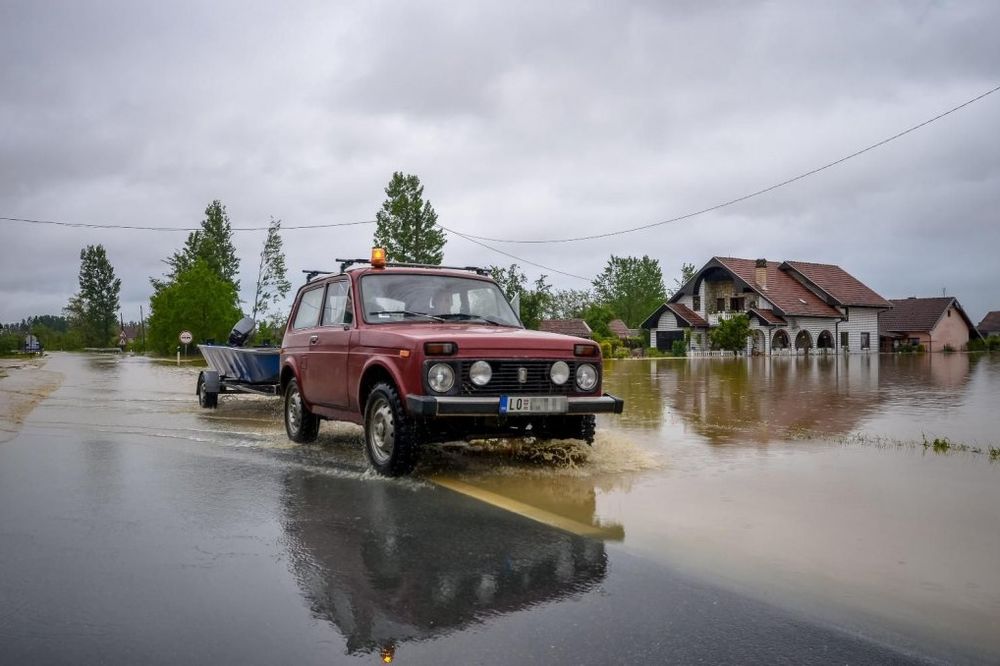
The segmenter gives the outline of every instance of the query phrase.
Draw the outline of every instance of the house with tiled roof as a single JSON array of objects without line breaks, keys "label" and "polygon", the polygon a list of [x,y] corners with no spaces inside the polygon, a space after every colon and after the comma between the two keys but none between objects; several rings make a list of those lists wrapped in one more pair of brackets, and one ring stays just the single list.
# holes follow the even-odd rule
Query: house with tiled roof
[{"label": "house with tiled roof", "polygon": [[879,323],[880,344],[882,351],[891,352],[903,345],[922,346],[928,352],[942,351],[946,348],[953,350],[964,349],[971,338],[978,338],[980,333],[955,297],[942,297],[922,298],[910,297],[905,299],[891,299],[893,308],[880,316]]},{"label": "house with tiled roof", "polygon": [[627,324],[622,319],[614,319],[607,323],[610,332],[624,342],[630,339],[639,337],[639,330],[628,328]]},{"label": "house with tiled roof", "polygon": [[1000,310],[988,312],[976,328],[983,338],[991,336],[1000,336]]},{"label": "house with tiled roof", "polygon": [[807,353],[811,351],[831,352],[837,349],[859,353],[878,352],[878,315],[892,305],[869,287],[837,265],[797,261],[775,261],[722,257],[713,257],[677,292],[643,322],[642,327],[649,330],[651,346],[668,350],[675,340],[687,340],[690,351],[708,351],[709,345],[708,332],[724,319],[744,312],[750,319],[751,336],[747,345],[746,353]]},{"label": "house with tiled roof", "polygon": [[544,331],[583,338],[592,339],[593,334],[591,329],[584,319],[572,318],[570,319],[549,319],[541,320],[539,324],[539,330]]}]

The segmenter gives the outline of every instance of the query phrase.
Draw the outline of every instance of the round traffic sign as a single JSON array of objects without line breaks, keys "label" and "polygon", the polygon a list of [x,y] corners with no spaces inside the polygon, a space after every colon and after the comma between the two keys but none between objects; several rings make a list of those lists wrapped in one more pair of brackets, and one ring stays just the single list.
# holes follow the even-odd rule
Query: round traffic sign
[{"label": "round traffic sign", "polygon": [[185,330],[180,333],[179,339],[182,344],[187,344],[192,343],[193,337],[190,331]]}]

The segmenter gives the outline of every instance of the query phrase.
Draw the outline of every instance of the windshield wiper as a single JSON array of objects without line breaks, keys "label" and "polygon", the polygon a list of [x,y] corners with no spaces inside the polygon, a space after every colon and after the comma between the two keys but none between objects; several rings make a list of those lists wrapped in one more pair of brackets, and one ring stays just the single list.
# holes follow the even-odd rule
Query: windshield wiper
[{"label": "windshield wiper", "polygon": [[414,317],[421,317],[440,322],[446,321],[442,318],[428,313],[406,310],[383,310],[368,312],[369,316],[377,317],[380,315],[400,315]]},{"label": "windshield wiper", "polygon": [[442,319],[470,321],[474,320],[481,321],[494,326],[509,326],[509,325],[485,316],[463,313],[451,313],[449,314],[442,315]]}]

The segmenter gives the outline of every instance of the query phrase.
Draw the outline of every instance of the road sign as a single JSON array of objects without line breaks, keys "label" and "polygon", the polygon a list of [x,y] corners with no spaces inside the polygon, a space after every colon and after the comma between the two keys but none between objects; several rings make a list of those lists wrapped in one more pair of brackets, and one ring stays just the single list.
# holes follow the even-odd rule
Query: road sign
[{"label": "road sign", "polygon": [[181,332],[179,338],[180,342],[186,345],[191,343],[193,339],[192,333],[186,330]]}]

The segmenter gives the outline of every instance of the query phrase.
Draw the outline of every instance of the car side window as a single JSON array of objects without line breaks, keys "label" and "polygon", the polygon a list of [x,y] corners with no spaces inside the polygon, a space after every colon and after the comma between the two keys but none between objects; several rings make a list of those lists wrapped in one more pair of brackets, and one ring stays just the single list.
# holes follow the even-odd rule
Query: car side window
[{"label": "car side window", "polygon": [[346,279],[328,284],[327,296],[322,319],[322,325],[350,324],[353,320],[353,313],[350,295],[350,284]]},{"label": "car side window", "polygon": [[322,287],[321,287],[304,292],[300,300],[295,319],[293,323],[293,329],[301,329],[316,326],[319,318],[319,311],[322,303],[323,291]]}]

